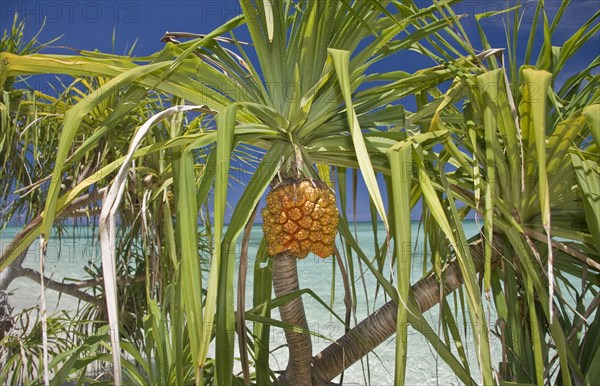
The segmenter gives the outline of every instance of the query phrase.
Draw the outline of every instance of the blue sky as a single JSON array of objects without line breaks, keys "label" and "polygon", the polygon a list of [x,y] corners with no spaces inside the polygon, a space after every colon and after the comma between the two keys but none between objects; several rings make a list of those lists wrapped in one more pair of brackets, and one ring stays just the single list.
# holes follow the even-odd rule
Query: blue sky
[{"label": "blue sky", "polygon": [[[164,46],[159,39],[167,31],[206,33],[242,12],[237,0],[211,1],[158,1],[154,0],[146,1],[59,1],[3,0],[0,4],[0,29],[9,28],[16,12],[25,18],[28,38],[34,36],[46,20],[39,41],[45,41],[62,36],[47,52],[60,53],[70,53],[63,47],[119,53],[126,53],[137,40],[133,55],[143,56],[159,50]],[[600,8],[600,0],[573,0],[558,31],[554,45],[561,45],[571,36],[573,32]],[[453,8],[456,13],[465,15],[461,21],[476,48],[480,47],[474,19],[475,14],[503,9],[508,5],[515,4],[514,0],[506,1],[467,0]],[[418,69],[435,65],[432,61],[411,53],[377,64],[374,71],[401,70],[412,72]],[[506,19],[496,16],[482,22],[494,47],[506,47],[504,28]],[[600,38],[597,34],[573,63],[569,63],[566,73],[575,74],[581,69],[578,65],[591,62],[600,52]],[[364,184],[359,180],[358,200],[359,204],[358,219],[369,220],[368,206],[363,204],[368,198]],[[522,8],[523,24],[532,24],[536,1],[531,1]],[[554,15],[560,4],[560,0],[548,0],[545,4],[549,14]],[[231,195],[234,200],[243,189],[239,186],[232,186]],[[529,35],[519,36],[519,44],[524,47]],[[417,5],[429,5],[431,0],[415,0]],[[38,84],[32,82],[32,87],[46,87],[41,80]],[[537,34],[537,43],[541,47],[541,34]],[[412,101],[406,101],[408,110],[412,108]],[[247,39],[244,33],[240,33],[237,38]],[[115,44],[113,48],[113,30],[115,34]],[[418,217],[419,213],[415,212],[413,216]]]}]

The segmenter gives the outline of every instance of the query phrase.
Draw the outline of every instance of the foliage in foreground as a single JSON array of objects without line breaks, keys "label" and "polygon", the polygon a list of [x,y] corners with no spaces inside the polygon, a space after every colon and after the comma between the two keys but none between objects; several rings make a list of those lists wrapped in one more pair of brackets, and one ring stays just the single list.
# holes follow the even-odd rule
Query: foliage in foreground
[{"label": "foliage in foreground", "polygon": [[[595,361],[599,359],[600,203],[600,99],[597,70],[600,58],[559,84],[565,65],[598,30],[598,12],[559,48],[552,45],[567,0],[550,22],[539,1],[524,64],[517,62],[518,7],[509,11],[508,51],[494,50],[481,30],[482,54],[466,43],[462,27],[446,1],[419,10],[412,2],[338,2],[241,2],[244,14],[205,36],[176,45],[169,35],[164,50],[145,59],[88,52],[75,56],[1,53],[2,115],[2,183],[22,190],[15,207],[30,211],[27,225],[0,259],[3,270],[39,235],[47,239],[62,216],[74,213],[80,198],[124,186],[124,202],[116,209],[125,227],[114,240],[117,270],[96,273],[106,281],[99,294],[114,285],[120,308],[109,307],[109,316],[131,314],[131,298],[140,318],[111,320],[86,341],[86,350],[77,351],[78,337],[69,334],[70,355],[51,354],[50,366],[53,376],[84,377],[87,365],[110,361],[110,349],[119,343],[123,351],[123,371],[128,378],[140,384],[201,382],[223,384],[243,381],[233,375],[235,337],[239,342],[244,381],[267,385],[277,378],[269,365],[269,332],[272,327],[292,327],[271,318],[270,310],[308,292],[300,290],[283,299],[273,299],[271,262],[262,244],[255,259],[253,305],[249,309],[233,302],[235,246],[271,180],[300,159],[305,174],[317,177],[335,173],[341,212],[338,268],[349,273],[349,298],[357,299],[363,266],[391,302],[378,317],[385,338],[396,333],[396,383],[405,383],[407,323],[418,329],[463,383],[589,384],[599,376]],[[344,349],[353,343],[367,354],[382,340],[367,329],[357,344],[349,309],[346,335],[313,358],[312,383],[330,381],[356,359],[344,357]],[[370,194],[375,251],[364,251],[353,235],[346,211],[351,203],[346,181],[356,185],[359,169]],[[433,279],[411,285],[410,209],[422,204],[424,271],[432,271]],[[399,70],[379,73],[368,70],[376,62],[411,49],[438,61],[439,65],[409,74]],[[23,75],[49,73],[71,76],[73,81],[59,97],[13,89]],[[228,225],[223,225],[227,193],[235,161],[257,163]],[[253,64],[232,31],[246,24],[259,61]],[[434,331],[420,313],[441,301],[441,331]],[[482,225],[481,233],[467,241],[462,220],[474,213]],[[493,333],[502,343],[502,362],[492,363],[489,342]],[[452,307],[435,282],[444,282],[447,293],[461,285]],[[377,217],[383,222],[390,241],[377,239]],[[399,103],[409,96],[417,101],[417,111],[410,111]],[[207,243],[210,259],[200,260],[199,238]],[[208,234],[199,237],[196,225],[199,210]],[[103,306],[89,305],[98,319],[105,318]],[[544,37],[541,49],[534,53],[535,32]],[[216,358],[208,358],[210,342],[215,342]],[[139,277],[144,286],[121,285]],[[288,97],[289,85],[296,87],[296,97]],[[100,214],[92,200],[91,219]],[[490,306],[498,316],[490,324]],[[25,166],[17,159],[35,160]]]}]

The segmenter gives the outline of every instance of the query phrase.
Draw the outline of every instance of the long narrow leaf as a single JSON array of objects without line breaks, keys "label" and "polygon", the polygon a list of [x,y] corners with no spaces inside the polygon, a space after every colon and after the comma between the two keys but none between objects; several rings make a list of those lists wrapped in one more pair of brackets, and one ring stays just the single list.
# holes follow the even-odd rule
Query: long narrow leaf
[{"label": "long narrow leaf", "polygon": [[389,232],[389,227],[381,195],[362,133],[353,105],[351,91],[351,81],[349,71],[349,64],[350,52],[333,49],[329,49],[329,53],[333,60],[338,80],[346,105],[346,112],[354,146],[358,162],[370,195],[385,226],[387,232]]},{"label": "long narrow leaf", "polygon": [[408,349],[407,344],[407,332],[408,310],[410,282],[412,241],[411,234],[410,195],[412,179],[412,169],[411,156],[412,146],[408,144],[397,151],[392,150],[387,153],[392,174],[392,192],[394,203],[394,233],[395,249],[397,254],[398,290],[399,297],[396,335],[396,353],[395,384],[400,385],[405,385],[406,361]]}]

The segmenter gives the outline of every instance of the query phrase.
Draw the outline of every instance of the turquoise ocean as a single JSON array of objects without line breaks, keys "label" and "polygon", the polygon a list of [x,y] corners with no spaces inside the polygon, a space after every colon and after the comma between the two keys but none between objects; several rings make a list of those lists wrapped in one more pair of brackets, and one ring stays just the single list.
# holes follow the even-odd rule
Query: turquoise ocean
[{"label": "turquoise ocean", "polygon": [[[73,230],[68,228],[61,239],[55,238],[50,240],[45,268],[46,275],[58,281],[73,279],[88,279],[89,275],[83,270],[91,261],[99,265],[101,260],[97,239],[89,228]],[[452,373],[424,336],[409,326],[408,348],[409,346],[406,385],[457,385],[461,383]],[[298,268],[301,288],[309,288],[330,305],[342,318],[345,312],[343,283],[339,268],[333,272],[332,259],[321,259],[311,254],[305,259],[299,261]],[[344,385],[393,385],[395,341],[392,337],[361,362],[356,363],[344,373]],[[343,334],[343,325],[329,314],[320,303],[309,296],[303,297],[310,330],[320,335],[313,337],[313,354],[317,353]],[[354,255],[357,295],[356,320],[360,321],[389,300],[365,266],[359,264]],[[18,278],[9,286],[10,302],[16,313],[26,308],[38,306],[40,289],[38,284],[27,278]],[[272,327],[270,348],[274,350],[271,357],[271,368],[284,369],[287,362],[287,349],[281,346],[285,343],[283,331]],[[415,222],[411,225],[415,254],[412,260],[411,283],[418,281],[423,275],[423,259],[422,236],[419,231],[419,224]],[[61,295],[51,290],[46,290],[46,299],[49,313],[65,310],[75,312],[78,300],[68,295]],[[246,308],[252,308],[252,266],[262,234],[259,224],[252,230],[249,251],[249,271],[246,292]],[[373,256],[375,248],[371,223],[357,223],[354,231],[360,246],[368,256]],[[466,343],[472,374],[475,380],[480,379],[469,328],[459,328],[467,333],[463,338]],[[39,245],[37,240],[29,250],[23,266],[39,270]],[[15,227],[9,227],[0,232],[0,251],[5,248],[20,229]],[[424,315],[436,332],[439,327],[439,309],[437,305]],[[496,337],[490,336],[494,363],[500,360],[500,348]],[[465,221],[464,227],[468,237],[477,233],[479,229],[475,221]],[[491,324],[495,322],[494,306],[486,304]],[[386,239],[382,224],[377,235],[380,243]],[[275,310],[272,316],[278,320],[279,314]],[[456,320],[460,327],[464,321]],[[449,303],[454,304],[451,295]],[[361,266],[365,274],[360,274]]]}]

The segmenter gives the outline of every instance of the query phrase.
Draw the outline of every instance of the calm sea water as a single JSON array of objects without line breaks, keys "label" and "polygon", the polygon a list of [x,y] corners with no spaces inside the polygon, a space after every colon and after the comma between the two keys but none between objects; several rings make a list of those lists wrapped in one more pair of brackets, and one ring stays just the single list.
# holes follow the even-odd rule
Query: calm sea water
[{"label": "calm sea water", "polygon": [[[90,278],[83,268],[91,261],[99,264],[101,260],[97,240],[88,229],[81,229],[75,232],[71,230],[60,241],[51,239],[46,262],[46,275],[57,281]],[[409,327],[407,378],[406,385],[447,385],[460,383],[421,334]],[[343,302],[344,290],[339,268],[332,272],[332,259],[322,259],[312,255],[299,262],[300,287],[311,289],[343,317],[345,310]],[[344,376],[344,384],[370,385],[386,385],[393,384],[395,341],[392,337],[361,362],[357,363],[347,370]],[[310,329],[324,337],[313,337],[313,352],[317,353],[343,334],[343,325],[333,318],[329,314],[318,301],[306,296],[304,301]],[[375,279],[370,273],[360,274],[361,265],[355,263],[356,288],[358,293],[356,320],[360,320],[388,301],[381,288],[377,288]],[[26,278],[18,278],[9,287],[11,305],[16,313],[25,308],[37,306],[39,299],[39,285]],[[67,295],[60,295],[47,289],[46,295],[49,311],[74,310],[77,306],[77,300]],[[411,283],[418,281],[423,275],[423,252],[418,240],[418,223],[413,223],[412,235],[416,253],[412,263]],[[359,223],[356,227],[357,240],[368,256],[374,256],[375,244],[370,223]],[[39,245],[36,241],[29,250],[24,263],[25,267],[39,269]],[[287,350],[283,348],[274,352],[271,359],[273,368],[284,368],[287,361]],[[465,339],[474,379],[479,379],[472,339],[467,335]],[[4,249],[19,229],[9,227],[0,233],[0,249]],[[260,225],[252,231],[249,254],[251,260],[261,239]],[[271,348],[277,347],[284,343],[283,331],[272,327]],[[439,308],[436,306],[425,314],[435,331],[438,327]],[[250,267],[246,292],[246,307],[252,307],[252,272]],[[467,221],[464,225],[468,237],[479,231],[476,223]],[[491,341],[495,363],[499,360],[499,348],[493,337]],[[382,226],[378,233],[380,243],[386,240]],[[495,316],[491,310],[491,321],[495,322]],[[280,318],[276,310],[272,317]],[[367,270],[363,263],[362,270]]]}]

